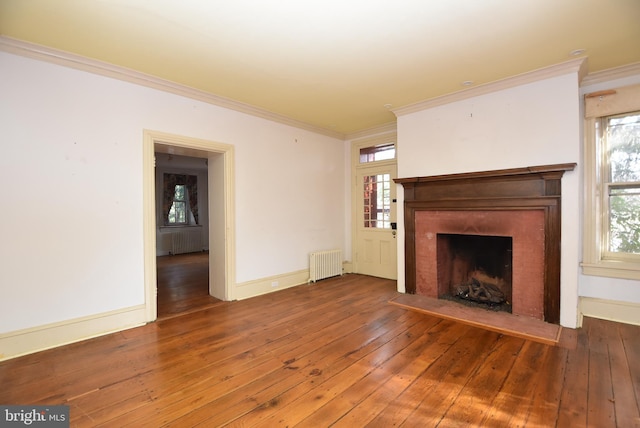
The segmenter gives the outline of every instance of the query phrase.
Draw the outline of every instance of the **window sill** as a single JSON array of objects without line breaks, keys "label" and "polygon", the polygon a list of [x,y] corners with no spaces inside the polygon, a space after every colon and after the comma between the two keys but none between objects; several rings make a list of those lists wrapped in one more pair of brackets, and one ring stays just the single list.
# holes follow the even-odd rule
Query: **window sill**
[{"label": "window sill", "polygon": [[587,275],[635,280],[640,280],[640,264],[634,263],[629,263],[613,261],[602,261],[598,263],[581,263],[582,269],[582,274]]},{"label": "window sill", "polygon": [[193,225],[185,224],[183,225],[163,225],[159,227],[160,230],[165,229],[174,229],[183,228],[198,227],[202,227],[202,225],[197,225],[199,224]]}]

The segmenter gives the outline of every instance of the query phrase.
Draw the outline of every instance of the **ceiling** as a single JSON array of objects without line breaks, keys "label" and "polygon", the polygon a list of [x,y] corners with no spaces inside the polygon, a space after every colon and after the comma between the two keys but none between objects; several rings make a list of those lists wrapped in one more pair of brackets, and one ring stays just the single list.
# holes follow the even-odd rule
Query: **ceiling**
[{"label": "ceiling", "polygon": [[463,82],[478,86],[576,58],[570,52],[584,48],[590,73],[640,61],[640,0],[220,0],[0,0],[0,35],[45,46],[120,66],[256,107],[316,127],[345,135],[394,122],[393,109],[466,89]]}]

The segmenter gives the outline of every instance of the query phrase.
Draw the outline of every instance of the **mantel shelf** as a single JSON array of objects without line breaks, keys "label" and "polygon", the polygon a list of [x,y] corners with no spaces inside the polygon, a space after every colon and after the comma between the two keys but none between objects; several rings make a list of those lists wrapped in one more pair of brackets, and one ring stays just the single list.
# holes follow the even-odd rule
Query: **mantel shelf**
[{"label": "mantel shelf", "polygon": [[476,179],[489,179],[496,178],[507,179],[510,177],[517,179],[523,176],[528,176],[532,178],[536,178],[548,175],[558,174],[562,175],[564,172],[574,170],[577,165],[576,163],[566,163],[562,164],[556,164],[505,169],[462,173],[441,175],[399,178],[393,179],[397,184],[414,183],[422,183],[444,181]]}]

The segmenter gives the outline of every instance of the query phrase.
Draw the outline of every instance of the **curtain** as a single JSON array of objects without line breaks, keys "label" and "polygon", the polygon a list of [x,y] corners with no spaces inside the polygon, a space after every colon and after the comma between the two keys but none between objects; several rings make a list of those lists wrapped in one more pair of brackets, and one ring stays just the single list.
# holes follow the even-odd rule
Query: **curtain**
[{"label": "curtain", "polygon": [[164,215],[164,224],[168,224],[168,216],[174,200],[175,191],[175,187],[178,183],[176,174],[169,174],[165,173],[163,179],[164,177],[163,194],[163,204],[162,208]]},{"label": "curtain", "polygon": [[198,213],[198,207],[197,176],[192,175],[176,174],[164,173],[163,198],[163,203],[162,208],[164,215],[164,223],[168,225],[168,216],[174,201],[175,191],[175,185],[186,185],[189,201],[189,208],[194,217],[196,224],[199,224]]},{"label": "curtain", "polygon": [[189,206],[192,214],[193,214],[196,224],[199,224],[198,213],[198,201],[197,180],[197,176],[192,175],[188,175],[186,178],[186,183],[189,200]]}]

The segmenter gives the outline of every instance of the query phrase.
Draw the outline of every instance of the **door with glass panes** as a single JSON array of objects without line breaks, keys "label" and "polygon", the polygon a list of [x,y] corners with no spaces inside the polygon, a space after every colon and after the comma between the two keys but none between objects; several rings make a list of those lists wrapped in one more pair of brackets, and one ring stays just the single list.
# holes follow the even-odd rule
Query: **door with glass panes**
[{"label": "door with glass panes", "polygon": [[357,206],[355,223],[356,231],[356,248],[355,272],[362,274],[391,279],[397,279],[397,243],[395,225],[396,219],[395,184],[392,179],[396,177],[396,162],[382,162],[375,165],[361,166],[356,169],[356,188],[354,194]]}]

